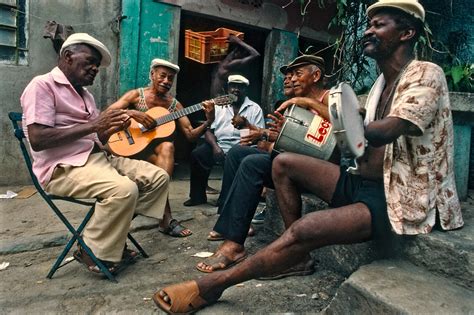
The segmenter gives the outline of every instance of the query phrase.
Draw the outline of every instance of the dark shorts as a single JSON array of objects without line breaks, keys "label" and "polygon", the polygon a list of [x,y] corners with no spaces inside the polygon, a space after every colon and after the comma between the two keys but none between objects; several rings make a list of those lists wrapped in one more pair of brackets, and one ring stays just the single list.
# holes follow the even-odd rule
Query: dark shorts
[{"label": "dark shorts", "polygon": [[345,168],[341,166],[341,174],[336,186],[336,188],[330,206],[336,208],[359,202],[363,203],[368,207],[371,214],[372,239],[379,239],[384,238],[391,232],[387,211],[387,206],[384,191],[383,180],[377,181],[363,179],[358,175],[354,175],[347,172]]}]

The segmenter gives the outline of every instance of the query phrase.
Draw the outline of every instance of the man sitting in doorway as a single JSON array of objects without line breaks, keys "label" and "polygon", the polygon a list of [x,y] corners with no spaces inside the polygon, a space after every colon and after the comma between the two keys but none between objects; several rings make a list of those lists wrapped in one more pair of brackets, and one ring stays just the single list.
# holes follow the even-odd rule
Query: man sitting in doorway
[{"label": "man sitting in doorway", "polygon": [[[203,204],[207,202],[206,189],[210,173],[213,166],[218,162],[224,162],[227,153],[231,147],[239,143],[241,136],[240,134],[242,129],[237,129],[236,127],[245,129],[257,127],[258,128],[264,128],[264,119],[261,107],[256,103],[250,100],[247,95],[249,80],[243,76],[234,74],[228,77],[228,85],[227,92],[237,97],[236,101],[229,107],[215,107],[215,120],[210,129],[205,132],[205,142],[194,149],[191,154],[191,160],[190,165],[191,169],[190,184],[190,199],[184,202],[184,206],[193,206]],[[251,141],[241,145],[249,146],[253,144]]]}]

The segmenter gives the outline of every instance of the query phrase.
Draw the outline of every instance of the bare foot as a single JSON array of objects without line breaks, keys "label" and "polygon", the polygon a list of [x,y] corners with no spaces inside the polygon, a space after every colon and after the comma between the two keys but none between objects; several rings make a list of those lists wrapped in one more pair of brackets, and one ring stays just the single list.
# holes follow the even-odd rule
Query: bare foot
[{"label": "bare foot", "polygon": [[244,246],[226,239],[223,243],[213,255],[207,259],[197,264],[196,268],[200,271],[207,273],[211,273],[218,270],[223,270],[228,268],[244,260],[247,256]]}]

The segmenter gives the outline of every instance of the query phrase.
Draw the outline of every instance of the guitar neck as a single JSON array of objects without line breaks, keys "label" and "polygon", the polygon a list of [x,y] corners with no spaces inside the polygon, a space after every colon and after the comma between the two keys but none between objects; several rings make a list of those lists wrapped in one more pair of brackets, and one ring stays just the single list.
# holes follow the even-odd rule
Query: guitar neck
[{"label": "guitar neck", "polygon": [[202,109],[202,103],[199,103],[185,108],[160,117],[156,119],[155,120],[158,126],[165,124],[171,121],[173,121],[182,117],[193,113],[198,111]]}]

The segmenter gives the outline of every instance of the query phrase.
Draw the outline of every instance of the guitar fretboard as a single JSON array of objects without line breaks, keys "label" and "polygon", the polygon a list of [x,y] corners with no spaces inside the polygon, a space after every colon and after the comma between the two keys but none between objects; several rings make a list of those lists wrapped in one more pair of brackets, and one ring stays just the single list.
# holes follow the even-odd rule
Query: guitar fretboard
[{"label": "guitar fretboard", "polygon": [[202,103],[199,103],[185,108],[160,117],[156,119],[155,120],[158,126],[162,125],[171,121],[178,119],[182,117],[198,111],[202,109]]}]

